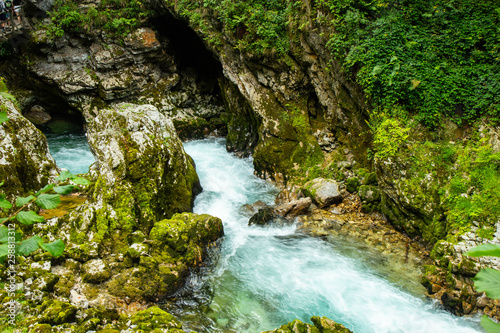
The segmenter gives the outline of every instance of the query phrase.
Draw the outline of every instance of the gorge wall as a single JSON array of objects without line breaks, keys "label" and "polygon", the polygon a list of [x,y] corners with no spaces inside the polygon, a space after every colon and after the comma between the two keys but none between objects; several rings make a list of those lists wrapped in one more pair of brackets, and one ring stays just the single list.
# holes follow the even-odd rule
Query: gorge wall
[{"label": "gorge wall", "polygon": [[[363,212],[379,211],[400,230],[432,247],[437,244],[432,253],[436,265],[428,267],[424,285],[450,309],[458,314],[470,313],[475,309],[498,317],[498,307],[473,290],[471,278],[483,266],[500,267],[496,261],[471,259],[462,255],[467,249],[484,242],[498,243],[498,219],[496,213],[459,223],[451,219],[452,180],[459,181],[456,170],[461,170],[458,155],[471,150],[468,140],[493,153],[498,151],[498,134],[488,126],[474,125],[466,131],[450,123],[439,129],[429,129],[413,121],[381,122],[379,129],[385,129],[386,141],[374,140],[374,130],[367,125],[374,113],[372,104],[356,80],[356,65],[347,70],[327,46],[336,28],[330,24],[334,17],[328,9],[312,1],[299,2],[288,15],[284,30],[289,43],[286,50],[268,41],[282,36],[272,35],[255,39],[249,25],[242,22],[229,24],[215,4],[204,6],[202,2],[151,0],[143,3],[139,23],[124,34],[118,35],[105,26],[88,28],[84,20],[64,27],[64,22],[50,22],[40,27],[18,57],[3,65],[2,72],[8,78],[24,112],[39,104],[52,114],[80,118],[92,132],[93,121],[108,110],[129,109],[128,104],[154,106],[161,115],[172,119],[181,139],[201,138],[209,134],[226,135],[228,149],[242,155],[253,154],[255,170],[259,176],[272,180],[290,191],[319,176],[336,179],[342,188],[361,197]],[[76,1],[83,9],[102,8],[104,1]],[[474,195],[473,183],[455,196]],[[49,8],[48,0],[36,4],[45,11]],[[280,11],[280,7],[272,2],[268,10]],[[54,34],[55,28],[64,29],[63,35]],[[450,160],[439,160],[447,154]],[[257,44],[263,40],[270,45]],[[56,4],[56,9],[67,10]]]}]

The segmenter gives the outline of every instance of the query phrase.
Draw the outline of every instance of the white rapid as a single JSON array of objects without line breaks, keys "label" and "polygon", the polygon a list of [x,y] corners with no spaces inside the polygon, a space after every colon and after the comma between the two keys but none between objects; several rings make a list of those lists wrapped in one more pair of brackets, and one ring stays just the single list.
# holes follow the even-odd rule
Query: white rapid
[{"label": "white rapid", "polygon": [[89,170],[89,166],[95,161],[94,157],[90,151],[85,135],[82,133],[77,134],[46,134],[50,152],[59,167],[67,169],[74,174],[87,173]]},{"label": "white rapid", "polygon": [[[271,204],[276,193],[275,189],[253,175],[252,161],[248,159],[239,159],[225,151],[224,139],[210,139],[185,143],[185,148],[195,161],[204,191],[196,198],[194,212],[211,214],[220,217],[224,224],[225,235],[222,246],[222,252],[214,268],[190,284],[191,291],[206,294],[198,298],[179,296],[186,310],[191,306],[193,322],[199,322],[202,315],[210,318],[202,326],[193,323],[193,328],[214,331],[256,332],[275,328],[296,318],[309,322],[310,316],[326,316],[343,324],[355,332],[378,332],[467,333],[480,331],[476,321],[456,317],[439,309],[422,297],[417,297],[384,279],[374,270],[360,260],[344,255],[339,248],[323,240],[297,234],[294,227],[276,228],[248,227],[248,217],[241,215],[239,209],[242,205],[260,200]],[[193,303],[205,305],[203,311],[193,309]]]}]

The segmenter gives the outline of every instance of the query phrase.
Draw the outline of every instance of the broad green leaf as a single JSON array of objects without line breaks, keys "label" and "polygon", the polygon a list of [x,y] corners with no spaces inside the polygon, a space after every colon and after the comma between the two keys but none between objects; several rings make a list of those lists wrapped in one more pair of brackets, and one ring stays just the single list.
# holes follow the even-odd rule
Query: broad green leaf
[{"label": "broad green leaf", "polygon": [[50,243],[46,243],[40,242],[40,247],[50,253],[53,257],[58,257],[64,252],[65,246],[64,242],[59,239],[55,241]]},{"label": "broad green leaf", "polygon": [[[0,226],[0,243],[8,243],[9,241],[8,237],[12,237],[12,231],[9,235],[9,231],[10,231],[8,228],[4,226]],[[22,234],[14,230],[14,239],[15,243],[18,243],[22,238]]]},{"label": "broad green leaf", "polygon": [[489,316],[484,315],[481,319],[481,325],[487,333],[500,333],[500,324],[496,323],[489,318],[487,317]]},{"label": "broad green leaf", "polygon": [[9,120],[9,119],[6,112],[4,111],[2,112],[0,112],[0,124],[1,124]]},{"label": "broad green leaf", "polygon": [[9,219],[7,218],[0,218],[0,224],[5,222],[5,221]]},{"label": "broad green leaf", "polygon": [[74,189],[78,189],[78,187],[74,185],[68,185],[64,186],[60,186],[54,187],[54,191],[57,193],[61,195],[65,195],[71,193]]},{"label": "broad green leaf", "polygon": [[59,195],[60,194],[41,194],[36,200],[35,202],[40,208],[45,209],[53,209],[57,207],[60,203],[61,201]]},{"label": "broad green leaf", "polygon": [[21,223],[27,225],[31,225],[37,223],[43,222],[46,220],[41,216],[32,211],[22,211],[17,214],[16,219]]},{"label": "broad green leaf", "polygon": [[16,204],[15,202],[16,207],[21,207],[28,203],[35,198],[35,197],[31,195],[27,197],[18,197],[16,200]]},{"label": "broad green leaf", "polygon": [[3,197],[0,197],[0,208],[7,209],[8,209],[12,208],[12,204],[7,200]]},{"label": "broad green leaf", "polygon": [[55,185],[53,184],[49,184],[47,185],[42,189],[36,193],[35,194],[35,195],[37,198],[40,194],[45,193],[53,189]]},{"label": "broad green leaf", "polygon": [[16,253],[22,255],[26,256],[32,253],[38,249],[39,247],[39,241],[43,241],[41,237],[34,235],[36,236],[34,236],[19,243],[16,247]]},{"label": "broad green leaf", "polygon": [[7,238],[12,237],[13,234],[14,236],[14,241],[17,242],[21,239],[21,234],[16,231],[10,232],[10,235],[9,232],[10,230],[5,226],[0,226],[0,243],[8,243],[9,239]]},{"label": "broad green leaf", "polygon": [[484,244],[476,247],[472,249],[465,253],[466,255],[474,257],[487,256],[491,256],[500,257],[500,247],[499,245],[489,244]]},{"label": "broad green leaf", "polygon": [[488,268],[484,268],[480,270],[480,271],[473,280],[477,291],[486,293],[488,297],[498,299],[500,299],[500,272],[494,269]]},{"label": "broad green leaf", "polygon": [[0,226],[0,243],[7,243],[8,241],[8,228],[4,226]]},{"label": "broad green leaf", "polygon": [[3,263],[7,257],[8,255],[8,244],[3,244],[5,245],[0,245],[0,263]]},{"label": "broad green leaf", "polygon": [[72,179],[73,182],[78,185],[82,185],[87,186],[85,185],[90,185],[90,181],[84,178],[80,177],[74,177],[76,178]]},{"label": "broad green leaf", "polygon": [[61,174],[55,179],[58,181],[63,181],[69,179],[71,179],[75,177],[72,173],[66,170],[62,170]]}]

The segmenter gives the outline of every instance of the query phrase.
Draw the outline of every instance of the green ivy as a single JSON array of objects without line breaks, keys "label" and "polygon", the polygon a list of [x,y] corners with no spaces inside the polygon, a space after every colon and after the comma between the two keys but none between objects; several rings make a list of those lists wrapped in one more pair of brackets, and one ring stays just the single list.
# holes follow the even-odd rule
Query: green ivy
[{"label": "green ivy", "polygon": [[[43,239],[38,235],[22,240],[21,234],[10,230],[4,224],[18,223],[25,225],[30,225],[45,222],[45,219],[30,208],[33,204],[37,206],[41,209],[56,209],[60,203],[60,195],[67,195],[78,189],[77,185],[86,186],[90,184],[87,179],[74,175],[64,169],[56,181],[61,182],[71,181],[74,184],[61,185],[49,184],[35,194],[24,197],[17,197],[13,203],[6,199],[6,195],[0,192],[0,208],[6,217],[0,218],[0,263],[4,261],[8,255],[8,243],[13,240],[8,237],[14,237],[15,249],[15,255],[21,255],[26,256],[41,248],[55,257],[59,256],[63,253],[65,246],[62,240],[57,240],[50,243],[45,243]],[[9,234],[14,233],[15,237]]]},{"label": "green ivy", "polygon": [[436,126],[443,115],[453,118],[459,124],[486,114],[498,121],[500,113],[500,9],[496,1],[455,0],[405,0],[394,2],[379,0],[370,2],[361,0],[323,0],[318,2],[318,9],[329,11],[333,18],[331,25],[335,27],[327,44],[335,58],[339,59],[345,66],[357,72],[356,78],[376,107],[390,108],[394,105],[401,105],[416,115],[417,119],[428,126]]},{"label": "green ivy", "polygon": [[114,0],[101,0],[97,6],[83,6],[77,1],[56,0],[49,15],[50,19],[50,24],[43,23],[39,28],[45,29],[48,33],[48,37],[53,39],[61,36],[65,33],[89,33],[95,29],[101,29],[110,35],[120,39],[126,37],[126,35],[141,26],[142,22],[147,18],[150,13],[145,9],[141,1],[135,0],[128,1]]}]

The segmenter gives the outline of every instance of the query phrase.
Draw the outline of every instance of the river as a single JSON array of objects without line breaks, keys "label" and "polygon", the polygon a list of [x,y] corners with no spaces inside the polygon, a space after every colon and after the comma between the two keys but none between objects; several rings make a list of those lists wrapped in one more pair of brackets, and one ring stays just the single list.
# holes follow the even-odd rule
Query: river
[{"label": "river", "polygon": [[[240,210],[242,205],[260,200],[272,204],[277,191],[273,186],[254,176],[251,159],[240,159],[225,151],[225,139],[208,139],[186,142],[185,149],[194,159],[203,189],[195,201],[194,212],[211,214],[222,219],[225,235],[221,244],[221,254],[214,255],[213,264],[191,278],[185,288],[168,300],[163,307],[180,318],[186,329],[202,332],[258,332],[275,328],[294,319],[310,322],[310,316],[325,316],[343,324],[356,333],[370,332],[381,333],[411,332],[434,333],[465,333],[480,332],[477,319],[459,318],[444,311],[431,301],[386,278],[370,264],[358,259],[375,254],[361,251],[343,251],[340,245],[300,234],[293,225],[284,227],[268,227],[248,226],[248,218]],[[66,159],[58,154],[66,155],[67,150],[54,150],[51,142],[51,150],[57,162],[64,160],[69,162],[68,168],[75,174],[86,155],[82,152],[75,152],[77,157]],[[93,158],[87,160],[87,166],[93,162]]]}]

